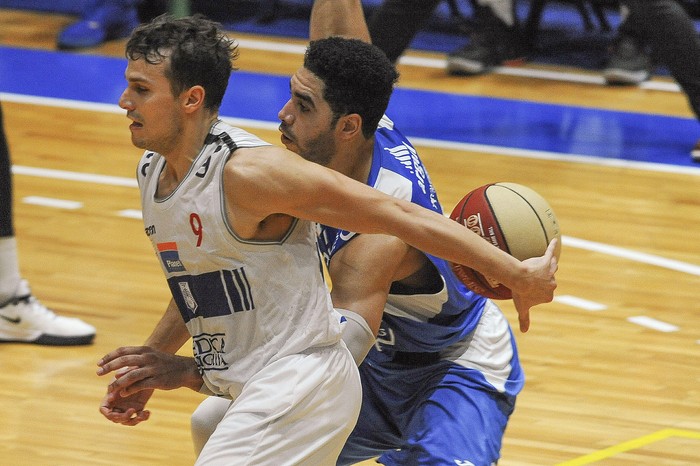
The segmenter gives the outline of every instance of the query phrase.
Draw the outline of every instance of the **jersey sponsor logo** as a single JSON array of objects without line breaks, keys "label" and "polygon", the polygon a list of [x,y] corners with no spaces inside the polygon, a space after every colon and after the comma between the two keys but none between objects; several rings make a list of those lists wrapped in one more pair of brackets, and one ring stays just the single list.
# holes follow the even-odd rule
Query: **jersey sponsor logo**
[{"label": "jersey sponsor logo", "polygon": [[158,253],[165,269],[169,273],[182,272],[186,271],[184,265],[179,258],[179,254],[176,242],[157,243]]},{"label": "jersey sponsor logo", "polygon": [[388,148],[384,148],[412,173],[413,171],[414,163],[414,159],[413,155],[417,153],[415,149],[408,145],[404,143],[394,147]]},{"label": "jersey sponsor logo", "polygon": [[193,294],[189,287],[189,284],[186,282],[177,282],[180,289],[181,294],[185,303],[187,307],[192,313],[196,313],[198,306]]},{"label": "jersey sponsor logo", "polygon": [[185,322],[188,322],[195,317],[208,318],[229,315],[235,313],[253,310],[255,307],[252,288],[244,268],[230,270],[220,270],[197,275],[180,275],[168,278],[168,282],[171,292]]},{"label": "jersey sponsor logo", "polygon": [[145,226],[144,232],[145,230],[146,235],[150,237],[151,236],[155,234],[156,234],[156,229],[155,225],[150,225],[146,227]]},{"label": "jersey sponsor logo", "polygon": [[426,188],[427,174],[418,156],[416,149],[406,143],[390,148],[384,148],[412,173],[414,173],[416,177],[416,182],[424,194],[427,193]]},{"label": "jersey sponsor logo", "polygon": [[193,352],[197,365],[203,370],[224,370],[229,367],[224,358],[225,352],[225,346],[224,333],[217,333],[213,334],[204,333],[193,336]]},{"label": "jersey sponsor logo", "polygon": [[463,460],[455,459],[454,461],[457,466],[475,466],[474,463],[468,460]]}]

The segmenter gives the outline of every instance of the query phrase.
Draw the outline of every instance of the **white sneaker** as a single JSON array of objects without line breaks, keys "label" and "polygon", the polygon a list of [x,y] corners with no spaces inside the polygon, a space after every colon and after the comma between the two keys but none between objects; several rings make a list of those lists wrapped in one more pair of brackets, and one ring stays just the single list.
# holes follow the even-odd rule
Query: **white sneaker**
[{"label": "white sneaker", "polygon": [[0,342],[21,342],[45,345],[84,345],[92,343],[96,332],[94,327],[79,319],[58,316],[48,309],[33,296],[26,281],[22,280],[16,297],[0,306]]}]

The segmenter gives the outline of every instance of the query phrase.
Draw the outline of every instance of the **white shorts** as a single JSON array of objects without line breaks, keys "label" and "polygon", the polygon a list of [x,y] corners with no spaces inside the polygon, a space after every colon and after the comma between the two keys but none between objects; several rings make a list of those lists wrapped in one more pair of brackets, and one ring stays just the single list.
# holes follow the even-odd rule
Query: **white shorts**
[{"label": "white shorts", "polygon": [[239,396],[233,401],[213,399],[218,409],[226,408],[225,413],[202,449],[195,464],[199,466],[207,465],[238,466],[335,465],[338,455],[357,420],[361,403],[361,387],[358,369],[343,342],[333,347],[316,349],[303,354],[288,356],[270,364],[248,381]]}]

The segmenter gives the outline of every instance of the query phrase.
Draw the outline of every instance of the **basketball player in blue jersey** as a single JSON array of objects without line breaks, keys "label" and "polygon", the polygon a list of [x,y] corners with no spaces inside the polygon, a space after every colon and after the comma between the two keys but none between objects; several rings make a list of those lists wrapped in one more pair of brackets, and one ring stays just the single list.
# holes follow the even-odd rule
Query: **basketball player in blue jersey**
[{"label": "basketball player in blue jersey", "polygon": [[[506,425],[524,381],[514,339],[505,316],[493,302],[472,292],[457,280],[446,261],[390,235],[357,234],[351,230],[322,225],[318,242],[331,277],[333,306],[347,317],[343,338],[360,364],[363,393],[361,415],[337,462],[346,466],[375,456],[384,465],[491,465],[497,462]],[[388,59],[369,41],[359,0],[315,0],[311,21],[311,40],[301,69],[290,79],[291,98],[279,112],[281,138],[286,147],[310,160],[335,170],[383,192],[441,214],[442,210],[428,175],[413,145],[383,116],[392,90],[382,78],[396,73]],[[204,443],[224,407],[222,401],[210,398],[201,404],[192,417],[193,438],[196,450]],[[521,330],[526,331],[530,322],[527,309],[519,307]],[[359,39],[328,37],[337,34]]]},{"label": "basketball player in blue jersey", "polygon": [[[408,245],[399,239],[375,235],[356,235],[348,231],[323,225],[318,242],[329,269],[334,307],[347,309],[364,317],[371,332],[377,337],[360,368],[363,390],[361,415],[340,456],[338,464],[349,465],[375,456],[384,465],[489,465],[497,463],[506,426],[524,381],[515,341],[506,318],[493,302],[470,291],[455,277],[448,262]],[[442,214],[437,194],[415,148],[385,116],[373,132],[372,114],[359,102],[373,85],[371,71],[381,65],[363,58],[369,56],[367,34],[352,31],[364,23],[357,7],[354,16],[342,13],[350,29],[338,28],[333,19],[342,11],[334,1],[317,0],[311,18],[311,44],[305,56],[304,68],[291,79],[291,99],[280,112],[282,140],[288,148],[307,158],[322,160],[325,165],[391,195]],[[341,126],[354,113],[358,113],[365,130],[352,133]],[[323,37],[339,33],[360,38],[365,42]],[[522,315],[522,330],[527,330],[528,316]],[[341,115],[334,126],[330,115]],[[317,144],[326,138],[333,143]],[[319,148],[331,148],[319,155]],[[363,323],[357,317],[348,321]],[[347,63],[351,56],[358,62]]]},{"label": "basketball player in blue jersey", "polygon": [[[130,120],[132,143],[145,150],[137,169],[145,229],[169,284],[173,299],[144,346],[119,347],[98,361],[98,375],[114,374],[99,410],[108,420],[130,426],[149,419],[145,405],[155,389],[189,388],[225,399],[225,409],[202,448],[196,464],[255,465],[333,465],[357,419],[362,399],[357,366],[341,335],[349,320],[334,309],[319,267],[314,222],[347,231],[396,236],[417,249],[488,273],[511,288],[522,311],[553,298],[556,266],[553,243],[544,256],[521,262],[484,242],[478,235],[432,210],[387,195],[282,148],[269,145],[253,135],[220,121],[218,112],[229,78],[236,49],[217,24],[200,17],[176,19],[165,16],[137,28],[127,43],[126,87],[119,102]],[[173,354],[191,337],[193,344],[193,358]],[[361,122],[359,118],[340,116],[343,126]],[[390,89],[396,76],[391,73],[384,84]]]}]

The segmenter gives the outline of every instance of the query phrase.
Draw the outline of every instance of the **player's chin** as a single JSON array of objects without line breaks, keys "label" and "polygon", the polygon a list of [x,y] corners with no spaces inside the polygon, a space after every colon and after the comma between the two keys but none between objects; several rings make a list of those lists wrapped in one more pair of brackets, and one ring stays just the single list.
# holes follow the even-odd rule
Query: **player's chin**
[{"label": "player's chin", "polygon": [[283,145],[289,150],[293,152],[298,153],[298,148],[294,142],[293,141],[283,134],[281,134],[280,139]]}]

